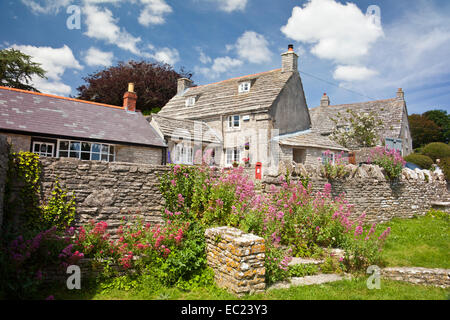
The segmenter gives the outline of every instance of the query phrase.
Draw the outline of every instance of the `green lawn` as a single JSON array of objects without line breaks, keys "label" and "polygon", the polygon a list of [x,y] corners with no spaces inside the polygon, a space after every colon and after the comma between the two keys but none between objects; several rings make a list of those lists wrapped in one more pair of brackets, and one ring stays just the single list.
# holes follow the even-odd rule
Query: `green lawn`
[{"label": "green lawn", "polygon": [[[444,300],[449,298],[450,290],[433,287],[409,284],[408,283],[384,280],[381,280],[381,289],[368,290],[366,283],[366,277],[352,280],[345,280],[328,284],[296,287],[288,289],[271,290],[263,294],[247,296],[240,300]],[[185,291],[178,289],[162,289],[155,292],[151,292],[143,288],[127,291],[114,290],[104,293],[100,293],[93,289],[89,290],[73,291],[64,290],[59,292],[49,291],[48,294],[53,294],[56,299],[71,300],[71,299],[82,300],[237,300],[237,298],[224,290],[213,287],[208,288],[200,288],[189,291]]]},{"label": "green lawn", "polygon": [[386,242],[383,252],[383,257],[388,266],[392,266],[404,267],[409,266],[414,267],[441,268],[450,269],[450,219],[427,216],[423,217],[410,219],[395,219],[388,223],[382,225],[382,230],[386,227],[391,227],[391,233]]}]

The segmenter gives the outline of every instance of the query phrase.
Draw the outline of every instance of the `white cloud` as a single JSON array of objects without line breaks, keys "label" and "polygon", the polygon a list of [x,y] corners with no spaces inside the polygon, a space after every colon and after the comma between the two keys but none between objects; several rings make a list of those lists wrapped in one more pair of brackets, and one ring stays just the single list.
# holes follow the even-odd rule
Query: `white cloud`
[{"label": "white cloud", "polygon": [[86,53],[84,59],[84,60],[88,66],[102,66],[106,67],[111,66],[113,62],[114,56],[113,52],[105,52],[98,49],[94,47],[91,47]]},{"label": "white cloud", "polygon": [[13,48],[31,56],[33,62],[40,63],[42,68],[46,71],[46,77],[49,79],[42,79],[34,76],[32,80],[34,86],[39,90],[48,93],[63,95],[67,95],[71,93],[71,88],[62,82],[61,78],[67,69],[83,70],[83,68],[73,54],[72,50],[66,45],[60,48],[42,47],[37,47],[29,45],[12,45]]},{"label": "white cloud", "polygon": [[214,61],[211,67],[210,68],[204,67],[200,67],[195,68],[195,71],[209,78],[216,78],[221,74],[243,65],[243,61],[226,56],[227,57],[221,57],[214,59]]},{"label": "white cloud", "polygon": [[141,3],[145,6],[140,15],[138,19],[139,23],[144,26],[148,26],[151,24],[161,24],[165,23],[164,15],[173,12],[172,8],[163,0],[141,0]]},{"label": "white cloud", "polygon": [[31,0],[21,0],[22,3],[31,9],[31,11],[35,14],[54,14],[58,13],[61,8],[66,7],[71,4],[74,0],[43,0],[39,1]]},{"label": "white cloud", "polygon": [[173,49],[166,47],[157,49],[152,45],[147,46],[153,51],[154,51],[154,53],[148,54],[143,54],[147,57],[152,58],[160,62],[170,64],[168,65],[174,66],[179,60],[180,62],[180,55],[178,50],[174,48]]},{"label": "white cloud", "polygon": [[199,47],[196,47],[196,49],[199,53],[199,61],[203,64],[208,64],[212,62],[212,59],[204,53],[203,49]]},{"label": "white cloud", "polygon": [[104,40],[108,43],[113,44],[120,48],[140,56],[141,53],[137,46],[141,39],[140,37],[135,37],[128,33],[125,29],[121,29],[117,24],[118,20],[114,18],[112,12],[107,9],[100,9],[99,7],[91,5],[86,5],[83,11],[85,18],[85,22],[87,26],[87,30],[84,34],[89,37],[100,40]]},{"label": "white cloud", "polygon": [[367,67],[361,66],[349,66],[339,65],[334,72],[333,76],[335,80],[348,81],[360,81],[365,80],[374,76],[378,74],[378,72],[374,70],[368,69]]},{"label": "white cloud", "polygon": [[244,11],[246,7],[248,0],[215,0],[217,1],[219,5],[219,9],[226,12],[240,11]]},{"label": "white cloud", "polygon": [[367,55],[372,45],[380,38],[384,35],[382,27],[372,15],[364,14],[355,4],[351,3],[342,4],[333,0],[311,0],[302,7],[294,7],[292,14],[286,25],[281,28],[281,31],[289,38],[300,42],[304,42],[312,45],[311,52],[320,58],[332,60],[337,63],[343,63],[347,64],[353,61],[361,58]]},{"label": "white cloud", "polygon": [[[268,47],[269,44],[265,37],[253,31],[246,31],[237,41],[233,47],[236,49],[238,56],[242,59],[246,60],[251,63],[263,63],[271,61],[271,53]],[[232,47],[227,46],[228,51]]]}]

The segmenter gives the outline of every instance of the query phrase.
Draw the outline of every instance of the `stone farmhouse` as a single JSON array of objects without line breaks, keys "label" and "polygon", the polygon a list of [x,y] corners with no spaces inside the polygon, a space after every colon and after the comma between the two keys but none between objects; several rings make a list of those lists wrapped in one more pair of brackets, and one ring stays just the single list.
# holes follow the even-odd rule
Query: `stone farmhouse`
[{"label": "stone farmhouse", "polygon": [[[190,79],[178,79],[178,94],[168,102],[156,116],[152,117],[151,123],[158,127],[169,146],[171,153],[170,161],[174,163],[194,163],[194,155],[200,152],[204,154],[209,149],[214,156],[214,163],[226,168],[236,163],[254,165],[261,164],[263,172],[277,172],[280,161],[303,163],[317,162],[317,157],[321,157],[324,151],[331,150],[338,152],[348,150],[313,129],[298,68],[298,57],[291,44],[286,52],[282,54],[282,68],[257,74],[240,77],[202,86],[193,86]],[[186,135],[179,135],[175,132],[183,131],[196,138],[186,139]],[[188,130],[194,126],[193,122],[197,124],[198,131]],[[175,121],[186,123],[176,128]],[[213,139],[219,138],[219,144],[216,142],[208,144]],[[204,143],[195,143],[200,140]]]},{"label": "stone farmhouse", "polygon": [[132,85],[124,97],[124,107],[119,107],[27,91],[15,89],[0,87],[0,136],[5,136],[15,152],[23,151],[36,153],[43,157],[68,158],[97,161],[143,163],[160,165],[165,163],[166,145],[161,137],[140,112],[136,110],[136,96]]},{"label": "stone farmhouse", "polygon": [[[394,148],[402,152],[402,156],[406,156],[413,152],[412,141],[409,124],[407,107],[403,90],[400,88],[397,92],[396,97],[391,99],[380,100],[349,104],[337,105],[330,105],[330,99],[326,94],[322,97],[320,105],[310,110],[312,125],[322,136],[330,136],[336,127],[348,127],[349,123],[344,123],[341,118],[337,124],[330,119],[338,119],[337,114],[346,115],[347,110],[352,110],[359,114],[369,113],[375,110],[377,117],[383,122],[378,131],[379,138],[378,145],[385,145],[390,148]],[[357,150],[365,147],[361,145],[355,145],[350,149]]]}]

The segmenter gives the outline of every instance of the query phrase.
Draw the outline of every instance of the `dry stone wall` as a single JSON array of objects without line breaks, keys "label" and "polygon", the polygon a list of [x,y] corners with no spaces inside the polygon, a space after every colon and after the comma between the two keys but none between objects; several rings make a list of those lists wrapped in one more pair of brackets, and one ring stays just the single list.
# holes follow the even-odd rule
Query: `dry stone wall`
[{"label": "dry stone wall", "polygon": [[207,257],[208,265],[215,271],[215,280],[218,286],[227,289],[231,292],[239,296],[263,292],[265,289],[265,269],[264,265],[265,257],[265,246],[264,239],[251,234],[246,234],[238,229],[227,227],[221,227],[206,230],[205,237],[207,244]]},{"label": "dry stone wall", "polygon": [[114,229],[121,224],[122,217],[132,215],[142,218],[146,222],[155,223],[162,223],[163,198],[159,190],[159,177],[168,171],[169,167],[163,166],[123,163],[111,163],[65,159],[41,159],[42,167],[42,200],[46,201],[50,195],[55,182],[57,178],[62,187],[75,194],[77,211],[76,225],[84,225],[91,220],[107,222],[110,227]]},{"label": "dry stone wall", "polygon": [[[373,165],[364,165],[360,166],[348,165],[346,167],[349,173],[346,177],[329,180],[323,175],[319,166],[298,165],[290,169],[293,180],[299,180],[300,176],[309,177],[314,191],[322,190],[327,183],[331,184],[333,198],[344,193],[347,201],[354,206],[354,215],[358,216],[365,212],[369,222],[386,222],[395,217],[410,218],[416,215],[423,215],[431,208],[435,202],[450,202],[450,196],[447,190],[447,184],[443,175],[439,175],[427,170],[411,170],[407,168],[403,169],[402,176],[398,181],[390,181],[385,178],[383,169]],[[267,191],[271,185],[281,186],[280,176],[265,177],[264,182]]]},{"label": "dry stone wall", "polygon": [[382,277],[388,279],[398,281],[403,281],[423,285],[428,285],[435,286],[443,288],[450,288],[450,269],[430,269],[418,267],[398,267],[396,268],[386,268],[382,269],[381,274]]},{"label": "dry stone wall", "polygon": [[8,163],[9,145],[8,145],[6,137],[2,136],[0,136],[0,231],[2,224],[3,220],[3,216],[4,206],[3,208],[4,200],[4,196],[6,180],[7,173],[8,167]]}]

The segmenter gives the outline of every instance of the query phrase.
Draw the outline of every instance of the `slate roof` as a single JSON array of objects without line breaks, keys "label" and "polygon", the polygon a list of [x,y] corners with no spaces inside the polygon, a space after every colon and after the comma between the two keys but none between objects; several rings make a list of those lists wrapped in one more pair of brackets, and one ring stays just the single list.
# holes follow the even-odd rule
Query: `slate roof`
[{"label": "slate roof", "polygon": [[175,139],[181,139],[196,140],[204,142],[215,143],[221,144],[221,139],[216,135],[218,134],[203,121],[181,120],[162,116],[157,114],[148,117],[155,121],[158,128],[162,133],[165,137],[169,137]]},{"label": "slate roof", "polygon": [[[220,114],[230,114],[254,111],[265,111],[270,108],[284,87],[287,82],[294,73],[292,72],[283,72],[280,68],[272,71],[230,79],[216,83],[189,88],[183,94],[175,96],[162,109],[158,115],[181,119],[203,119],[209,117],[214,117]],[[251,90],[247,93],[239,93],[238,90],[239,83],[245,81],[251,81]],[[195,105],[191,107],[186,107],[185,102],[188,97],[195,97],[196,101]]]},{"label": "slate roof", "polygon": [[334,150],[343,151],[350,151],[329,138],[329,137],[321,135],[320,133],[314,130],[307,130],[307,131],[296,133],[298,134],[291,134],[284,137],[283,136],[279,137],[279,144],[282,145],[296,147],[314,148]]},{"label": "slate roof", "polygon": [[112,106],[85,101],[37,93],[22,90],[0,87],[0,131],[9,131],[57,137],[85,139],[123,144],[131,144],[147,146],[166,147],[163,140],[153,127],[148,123],[143,115],[139,112],[134,113],[125,111],[123,107]]},{"label": "slate roof", "polygon": [[[317,107],[309,110],[312,123],[312,128],[322,134],[331,134],[336,126],[336,124],[329,118],[332,117],[336,119],[338,112],[347,117],[348,114],[346,110],[350,109],[358,113],[369,113],[374,110],[378,116],[382,120],[383,125],[380,129],[380,133],[383,137],[400,138],[402,122],[405,108],[405,101],[402,99],[395,98],[393,99],[389,99],[341,105],[331,105],[327,107]],[[346,125],[347,124],[342,122],[337,125]]]}]

